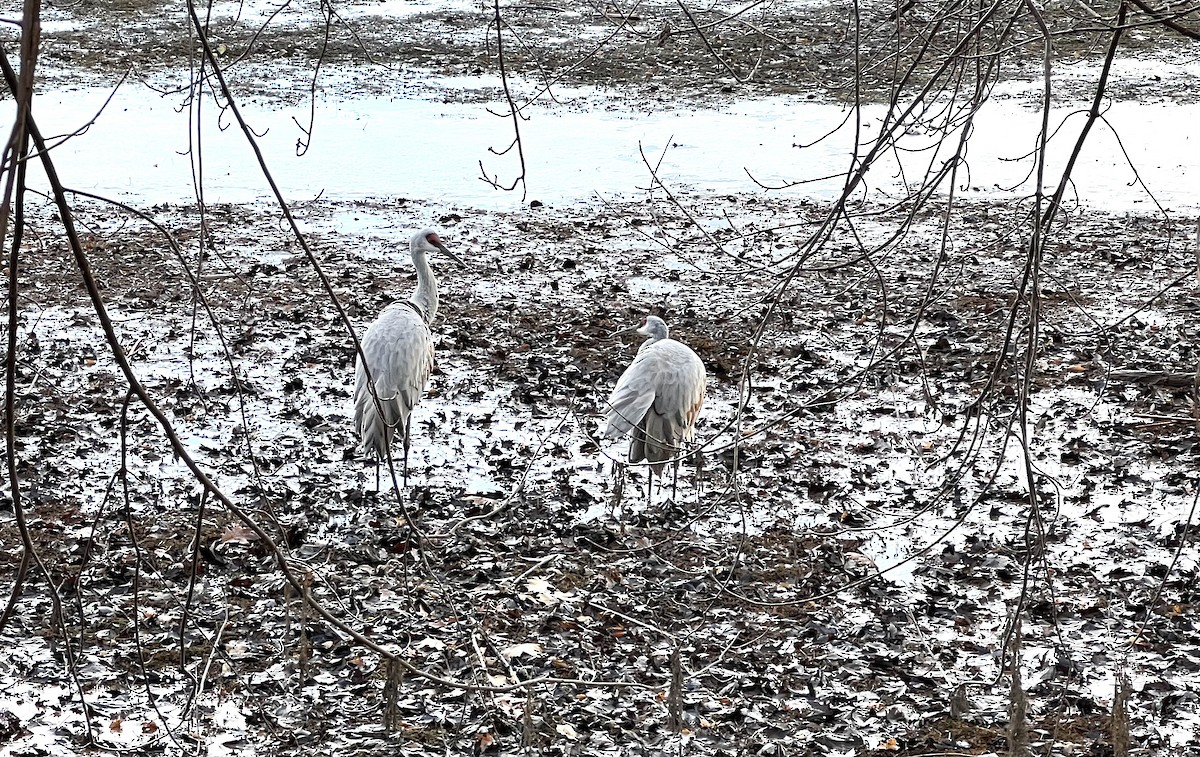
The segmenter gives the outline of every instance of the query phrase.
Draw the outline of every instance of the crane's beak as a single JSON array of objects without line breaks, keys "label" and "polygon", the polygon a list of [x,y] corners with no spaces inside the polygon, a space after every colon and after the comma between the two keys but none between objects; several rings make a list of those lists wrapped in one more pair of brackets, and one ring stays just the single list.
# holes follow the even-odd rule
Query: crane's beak
[{"label": "crane's beak", "polygon": [[436,245],[440,251],[460,266],[465,268],[466,264],[456,255],[449,250],[444,244],[438,242]]}]

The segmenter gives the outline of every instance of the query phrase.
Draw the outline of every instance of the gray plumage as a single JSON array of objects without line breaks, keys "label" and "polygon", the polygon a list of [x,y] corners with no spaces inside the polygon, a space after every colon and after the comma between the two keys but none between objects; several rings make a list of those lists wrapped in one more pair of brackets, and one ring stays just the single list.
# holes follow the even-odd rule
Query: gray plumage
[{"label": "gray plumage", "polygon": [[[409,447],[409,419],[424,390],[433,367],[434,351],[430,326],[437,314],[438,302],[437,283],[426,257],[429,252],[440,251],[462,266],[462,262],[446,248],[435,230],[426,228],[412,236],[409,252],[419,281],[416,290],[408,300],[387,306],[365,332],[360,341],[362,356],[356,358],[356,381],[354,393],[354,419],[360,455],[383,461],[398,430],[403,439],[405,476],[407,480],[407,455]],[[362,360],[363,356],[370,369],[370,382]],[[369,387],[373,383],[375,390],[373,397]]]},{"label": "gray plumage", "polygon": [[706,386],[706,372],[701,360],[689,346],[669,338],[669,329],[662,319],[652,315],[645,318],[637,332],[647,337],[634,360],[621,376],[610,397],[605,438],[616,439],[632,432],[628,459],[631,464],[646,460],[654,472],[661,475],[664,462],[678,457],[683,444],[694,441],[696,420],[703,404]]}]

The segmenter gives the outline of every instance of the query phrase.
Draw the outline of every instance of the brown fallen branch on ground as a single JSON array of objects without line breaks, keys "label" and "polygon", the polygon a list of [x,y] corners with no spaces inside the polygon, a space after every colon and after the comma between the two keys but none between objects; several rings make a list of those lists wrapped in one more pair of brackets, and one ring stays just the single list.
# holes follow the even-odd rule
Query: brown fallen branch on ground
[{"label": "brown fallen branch on ground", "polygon": [[1111,381],[1120,381],[1134,383],[1141,383],[1171,387],[1188,387],[1193,386],[1196,380],[1195,372],[1170,373],[1162,371],[1136,370],[1117,370],[1109,373],[1107,377]]}]

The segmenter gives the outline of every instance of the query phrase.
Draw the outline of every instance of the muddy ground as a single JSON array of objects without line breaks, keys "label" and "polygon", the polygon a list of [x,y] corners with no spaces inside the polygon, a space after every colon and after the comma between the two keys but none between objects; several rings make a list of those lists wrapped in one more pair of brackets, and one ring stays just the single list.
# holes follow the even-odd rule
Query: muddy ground
[{"label": "muddy ground", "polygon": [[[1012,458],[1014,371],[1001,370],[997,392],[986,393],[1024,256],[1000,243],[956,250],[934,298],[925,291],[937,259],[927,226],[891,258],[864,262],[850,246],[810,262],[778,300],[780,312],[753,351],[751,339],[775,277],[758,267],[793,252],[804,227],[770,231],[780,217],[803,221],[795,206],[762,198],[699,198],[690,211],[736,222],[724,256],[669,202],[539,208],[507,214],[456,209],[441,218],[447,240],[472,266],[466,275],[439,261],[444,280],[437,374],[416,417],[411,486],[399,497],[375,493],[374,469],[352,459],[351,347],[313,271],[264,208],[214,208],[203,292],[221,328],[198,316],[181,265],[143,224],[84,207],[95,272],[137,372],[206,470],[279,541],[320,600],[362,632],[439,678],[494,685],[546,676],[574,681],[488,695],[407,676],[400,688],[398,733],[380,730],[383,683],[378,657],[306,612],[285,587],[263,542],[204,496],[164,445],[160,429],[135,404],[121,449],[123,382],[51,223],[27,260],[19,381],[19,468],[34,541],[64,600],[72,649],[102,743],[149,741],[170,752],[196,740],[304,754],[338,745],[365,753],[528,747],[568,753],[637,753],[670,747],[706,753],[982,752],[1006,749],[1008,681],[1000,677],[1006,627],[1021,600],[1032,727],[1039,754],[1109,754],[1114,675],[1130,675],[1130,738],[1141,754],[1177,754],[1196,737],[1195,542],[1187,520],[1196,485],[1191,388],[1121,376],[1136,369],[1155,379],[1192,370],[1193,250],[1183,225],[1096,216],[1075,220],[1046,269],[1044,336],[1034,377],[1032,460],[1042,473],[1034,509]],[[702,355],[712,381],[700,431],[708,451],[702,472],[685,468],[675,498],[632,470],[617,502],[609,454],[595,439],[601,401],[636,348],[632,338],[611,336],[653,309]],[[431,208],[393,201],[303,208],[324,271],[358,327],[412,283],[393,236]],[[60,632],[41,623],[51,610],[43,576],[32,576],[11,626],[6,677],[23,682],[42,709],[10,737],[20,755],[57,712],[80,744]],[[957,220],[980,243],[1011,221],[1004,207],[980,205]],[[671,656],[679,653],[681,732],[670,722]],[[378,220],[378,235],[340,234],[339,221],[368,214]],[[159,208],[154,215],[171,228],[196,228],[186,209]],[[21,550],[12,520],[3,524],[10,580]],[[203,667],[206,693],[190,705],[183,696]],[[752,388],[738,421],[743,381]]]},{"label": "muddy ground", "polygon": [[[33,202],[19,272],[15,463],[30,541],[41,562],[23,583],[0,661],[0,740],[6,754],[53,754],[97,744],[165,754],[489,754],[990,754],[1010,749],[1015,652],[1035,755],[1187,755],[1200,741],[1200,650],[1196,630],[1195,493],[1195,219],[1161,214],[1112,216],[1072,205],[1059,219],[1035,289],[1026,289],[1028,206],[982,200],[956,205],[943,247],[939,212],[850,203],[855,235],[842,228],[814,254],[805,243],[830,208],[781,193],[717,196],[700,189],[602,202],[545,202],[506,212],[443,206],[433,198],[389,197],[298,205],[312,260],[269,205],[140,208],[176,240],[178,253],[148,220],[81,197],[76,206],[85,251],[125,355],[189,453],[262,534],[203,493],[118,370],[53,209]],[[415,417],[410,486],[376,491],[376,469],[355,459],[349,405],[354,351],[335,299],[357,330],[414,285],[402,240],[432,219],[469,269],[434,259],[442,284],[437,370]],[[704,361],[711,381],[702,420],[703,468],[683,467],[676,492],[613,465],[623,449],[596,439],[604,399],[638,345],[627,329],[646,312],[659,312]],[[11,495],[0,508],[1,571],[13,585],[23,550]],[[273,540],[302,584],[345,628],[323,619],[288,587],[265,535]],[[437,73],[465,73],[491,59],[477,47],[444,51],[454,69],[420,58]],[[379,654],[346,628],[402,657],[413,669],[390,681]],[[419,30],[473,16],[435,14],[404,27]],[[709,69],[677,86],[691,97],[713,80]],[[106,14],[144,14],[157,8],[104,6]]]},{"label": "muddy ground", "polygon": [[[556,85],[597,86],[645,104],[695,98],[707,101],[785,93],[847,101],[888,101],[901,90],[928,80],[978,19],[975,9],[917,3],[762,3],[741,14],[741,3],[683,12],[676,2],[564,4],[502,4],[506,72],[552,90]],[[491,3],[390,15],[387,5],[359,1],[318,7],[309,3],[199,5],[196,16],[209,30],[209,42],[242,96],[295,102],[331,86],[328,94],[419,92],[429,74],[471,77],[498,73],[495,11]],[[188,90],[200,47],[185,8],[151,0],[92,0],[45,8],[49,28],[43,32],[43,82],[56,87],[75,85],[82,74],[113,81],[127,73],[165,91]],[[992,55],[999,66],[985,81],[1035,81],[1042,76],[1045,46],[1039,23],[1051,34],[1053,64],[1062,71],[1102,62],[1116,5],[1094,1],[1052,4],[1035,17],[1023,3],[999,3],[980,45],[964,47],[971,60]],[[1194,60],[1195,41],[1133,9],[1120,47],[1122,60],[1140,63],[1109,86],[1111,98],[1193,101],[1200,96]],[[1059,97],[1090,99],[1096,76],[1067,77],[1057,83]],[[449,98],[493,101],[494,85],[463,86]],[[1173,12],[1168,20],[1186,32],[1200,23],[1196,10]],[[969,78],[975,62],[961,72]]]}]

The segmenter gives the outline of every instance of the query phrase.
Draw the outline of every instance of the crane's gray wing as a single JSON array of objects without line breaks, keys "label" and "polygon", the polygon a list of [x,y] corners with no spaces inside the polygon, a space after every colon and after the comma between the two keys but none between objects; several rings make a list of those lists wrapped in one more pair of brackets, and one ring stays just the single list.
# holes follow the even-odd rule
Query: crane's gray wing
[{"label": "crane's gray wing", "polygon": [[658,387],[652,406],[654,413],[663,418],[666,435],[661,437],[673,446],[678,441],[693,441],[695,423],[703,404],[706,391],[707,375],[703,363],[695,352],[685,344],[669,339],[653,344],[661,357],[659,361]]},{"label": "crane's gray wing", "polygon": [[611,439],[620,437],[627,433],[640,422],[654,402],[658,385],[658,378],[661,369],[655,351],[642,349],[631,364],[620,377],[608,401],[609,408],[604,436]]},{"label": "crane's gray wing", "polygon": [[389,305],[367,330],[360,343],[368,365],[379,402],[377,406],[368,388],[367,372],[360,359],[356,360],[356,383],[354,395],[355,428],[361,439],[361,452],[382,459],[397,429],[405,425],[413,407],[418,403],[426,385],[433,366],[433,345],[429,330],[420,314],[407,303]]}]

